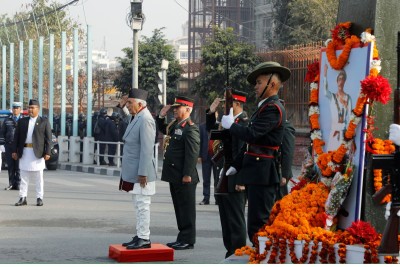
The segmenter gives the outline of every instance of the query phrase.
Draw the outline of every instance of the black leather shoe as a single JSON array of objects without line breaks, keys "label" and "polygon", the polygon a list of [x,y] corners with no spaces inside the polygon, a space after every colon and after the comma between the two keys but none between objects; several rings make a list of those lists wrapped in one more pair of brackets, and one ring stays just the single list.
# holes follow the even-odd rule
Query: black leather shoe
[{"label": "black leather shoe", "polygon": [[12,190],[13,188],[13,186],[11,185],[9,186],[4,188],[4,190]]},{"label": "black leather shoe", "polygon": [[175,250],[182,250],[193,249],[194,247],[194,245],[192,244],[180,243],[178,243],[174,245],[171,247]]},{"label": "black leather shoe", "polygon": [[134,243],[130,245],[127,246],[126,249],[137,249],[150,248],[151,246],[151,241],[149,239],[147,240],[139,238],[138,239],[135,243]]},{"label": "black leather shoe", "polygon": [[172,248],[172,246],[173,246],[180,243],[181,242],[176,241],[175,242],[171,242],[166,244],[168,247]]},{"label": "black leather shoe", "polygon": [[139,239],[138,236],[134,236],[131,241],[123,243],[122,242],[122,246],[124,246],[125,247],[133,244]]},{"label": "black leather shoe", "polygon": [[15,203],[15,206],[20,206],[27,205],[26,197],[21,197],[17,203]]},{"label": "black leather shoe", "polygon": [[41,198],[37,198],[37,206],[43,206],[43,202]]},{"label": "black leather shoe", "polygon": [[198,204],[201,205],[209,205],[209,200],[204,199]]},{"label": "black leather shoe", "polygon": [[107,164],[110,166],[116,166],[116,164],[112,163]]},{"label": "black leather shoe", "polygon": [[100,165],[109,165],[104,161],[100,161]]},{"label": "black leather shoe", "polygon": [[12,187],[10,190],[19,190],[19,187],[13,186]]}]

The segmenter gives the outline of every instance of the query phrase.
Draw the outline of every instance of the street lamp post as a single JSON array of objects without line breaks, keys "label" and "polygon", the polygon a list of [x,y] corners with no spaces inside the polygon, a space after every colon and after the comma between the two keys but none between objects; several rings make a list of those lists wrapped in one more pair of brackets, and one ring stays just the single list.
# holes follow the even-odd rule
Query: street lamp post
[{"label": "street lamp post", "polygon": [[167,99],[166,94],[167,88],[166,84],[167,80],[167,76],[166,72],[168,68],[169,64],[169,61],[164,59],[162,59],[161,68],[162,72],[163,90],[163,105],[166,105],[167,103]]},{"label": "street lamp post", "polygon": [[144,16],[142,12],[142,0],[131,0],[131,16],[130,18],[131,28],[133,31],[133,48],[132,71],[132,88],[138,88],[138,47],[139,31],[142,30],[144,20]]}]

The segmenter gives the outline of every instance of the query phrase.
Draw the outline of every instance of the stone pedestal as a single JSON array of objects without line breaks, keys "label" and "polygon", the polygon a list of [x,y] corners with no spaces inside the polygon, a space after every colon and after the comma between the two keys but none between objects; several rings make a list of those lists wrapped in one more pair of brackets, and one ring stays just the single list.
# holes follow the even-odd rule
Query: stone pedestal
[{"label": "stone pedestal", "polygon": [[94,155],[93,157],[94,151],[94,137],[84,137],[83,142],[83,152],[82,163],[85,164],[93,164],[94,160]]},{"label": "stone pedestal", "polygon": [[59,150],[59,162],[68,162],[69,154],[69,147],[68,136],[58,136]]},{"label": "stone pedestal", "polygon": [[69,143],[69,162],[74,163],[80,162],[80,153],[79,155],[80,149],[80,138],[79,136],[73,137],[75,136],[71,136],[69,140],[70,140]]}]

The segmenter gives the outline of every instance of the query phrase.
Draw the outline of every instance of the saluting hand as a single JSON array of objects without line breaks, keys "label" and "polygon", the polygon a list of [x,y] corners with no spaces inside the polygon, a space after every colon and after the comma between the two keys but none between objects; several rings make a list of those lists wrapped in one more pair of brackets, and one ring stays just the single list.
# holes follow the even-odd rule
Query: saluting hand
[{"label": "saluting hand", "polygon": [[212,113],[215,113],[221,101],[221,98],[216,98],[210,106],[210,111],[208,112]]},{"label": "saluting hand", "polygon": [[230,129],[231,126],[234,122],[233,112],[233,108],[230,108],[230,112],[229,115],[224,115],[221,120],[222,127],[226,129]]},{"label": "saluting hand", "polygon": [[166,105],[160,110],[160,114],[158,114],[162,117],[166,117],[167,113],[171,107],[171,105]]}]

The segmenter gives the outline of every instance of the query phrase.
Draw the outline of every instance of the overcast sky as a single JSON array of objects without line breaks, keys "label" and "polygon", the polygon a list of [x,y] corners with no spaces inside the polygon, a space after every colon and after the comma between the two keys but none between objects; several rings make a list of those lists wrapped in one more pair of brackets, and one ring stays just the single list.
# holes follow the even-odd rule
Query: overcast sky
[{"label": "overcast sky", "polygon": [[[117,56],[123,56],[121,49],[125,47],[132,47],[132,30],[126,25],[126,17],[128,12],[130,12],[130,0],[80,0],[77,4],[69,6],[66,10],[74,18],[80,22],[84,29],[87,23],[92,26],[93,42],[93,47],[99,49],[104,48],[104,39],[110,58]],[[182,36],[182,26],[188,19],[188,0],[143,0],[143,12],[146,18],[141,35],[151,36],[153,29],[165,27],[164,33],[167,39],[172,39]],[[10,18],[16,11],[21,10],[21,5],[32,2],[27,0],[0,0],[1,7],[0,14],[7,14]],[[72,0],[58,0],[59,3],[64,4]]]}]

